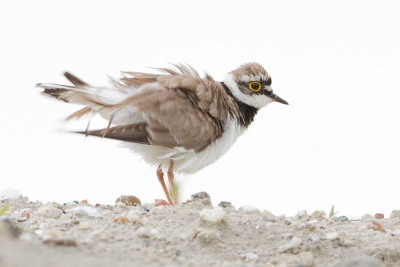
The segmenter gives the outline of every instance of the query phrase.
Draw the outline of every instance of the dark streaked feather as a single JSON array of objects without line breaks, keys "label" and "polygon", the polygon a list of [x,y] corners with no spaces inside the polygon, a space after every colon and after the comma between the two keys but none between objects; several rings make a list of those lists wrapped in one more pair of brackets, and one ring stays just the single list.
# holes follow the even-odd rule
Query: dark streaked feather
[{"label": "dark streaked feather", "polygon": [[64,75],[73,85],[78,86],[88,86],[90,85],[80,79],[74,75],[68,72],[64,72]]},{"label": "dark streaked feather", "polygon": [[148,139],[148,134],[146,128],[146,123],[137,123],[128,125],[118,126],[97,130],[76,132],[79,133],[94,136],[102,137],[124,141],[145,144],[149,144]]}]

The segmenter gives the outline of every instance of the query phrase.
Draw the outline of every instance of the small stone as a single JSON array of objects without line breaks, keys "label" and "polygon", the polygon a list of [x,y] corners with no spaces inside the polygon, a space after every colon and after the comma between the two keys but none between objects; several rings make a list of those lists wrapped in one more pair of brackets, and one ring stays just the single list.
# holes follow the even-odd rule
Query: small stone
[{"label": "small stone", "polygon": [[204,192],[199,192],[192,195],[191,196],[192,200],[195,201],[193,200],[204,199],[210,199],[210,195],[206,192],[202,191]]},{"label": "small stone", "polygon": [[257,208],[253,206],[247,205],[245,206],[243,206],[239,208],[239,211],[242,211],[248,213],[260,213],[260,210]]},{"label": "small stone", "polygon": [[159,232],[157,229],[151,229],[150,232],[151,236],[156,237],[154,236],[158,236]]},{"label": "small stone", "polygon": [[293,234],[291,233],[284,233],[280,236],[282,236],[282,238],[287,239],[291,239],[293,236]]},{"label": "small stone", "polygon": [[328,240],[335,240],[339,239],[339,236],[337,232],[331,232],[333,233],[328,233],[325,235],[325,239]]},{"label": "small stone", "polygon": [[130,210],[132,211],[129,211],[127,216],[129,220],[132,220],[130,221],[134,222],[140,221],[140,216],[139,212],[135,210]]},{"label": "small stone", "polygon": [[151,234],[149,229],[145,227],[140,227],[136,232],[136,234],[140,237],[145,238],[149,238]]},{"label": "small stone", "polygon": [[221,207],[216,207],[212,209],[206,209],[206,208],[200,211],[200,219],[203,221],[216,224],[220,223],[225,219],[226,215],[226,214],[225,210]]},{"label": "small stone", "polygon": [[300,246],[302,242],[302,240],[301,239],[297,237],[293,237],[290,241],[282,245],[278,248],[279,252],[283,253],[289,251],[290,251]]},{"label": "small stone", "polygon": [[262,212],[263,216],[262,217],[265,221],[270,222],[275,222],[273,223],[277,222],[277,220],[276,216],[269,212],[264,212],[264,211]]},{"label": "small stone", "polygon": [[134,206],[141,205],[141,203],[140,199],[133,195],[121,195],[118,199],[117,197],[116,203],[119,202],[121,202],[127,205],[128,206]]},{"label": "small stone", "polygon": [[216,240],[218,237],[218,235],[216,231],[215,230],[211,230],[203,229],[196,235],[203,243],[208,244],[209,244]]},{"label": "small stone", "polygon": [[307,240],[307,242],[312,243],[314,243],[320,241],[320,238],[317,236],[309,236]]},{"label": "small stone", "polygon": [[61,209],[53,207],[54,206],[43,206],[39,208],[37,212],[38,214],[38,215],[49,218],[59,218],[63,212],[62,211]]},{"label": "small stone", "polygon": [[30,212],[28,211],[24,211],[21,213],[21,217],[29,219],[30,217]]},{"label": "small stone", "polygon": [[85,206],[81,207],[76,207],[74,210],[74,214],[79,217],[86,217],[102,218],[104,217],[102,213],[97,209],[93,207],[88,206]]},{"label": "small stone", "polygon": [[247,252],[244,256],[245,260],[250,261],[256,261],[260,258],[259,257],[256,253],[252,252]]},{"label": "small stone", "polygon": [[284,222],[286,225],[290,225],[294,222],[292,220],[287,218],[287,219],[284,220]]},{"label": "small stone", "polygon": [[121,216],[122,217],[118,217],[113,220],[113,222],[118,223],[125,223],[129,222],[129,218]]},{"label": "small stone", "polygon": [[313,217],[318,219],[322,219],[326,218],[326,212],[322,210],[316,210],[318,211],[314,211],[311,215]]},{"label": "small stone", "polygon": [[300,219],[306,217],[307,215],[307,211],[305,210],[301,210],[297,212],[296,218]]},{"label": "small stone", "polygon": [[74,239],[64,238],[60,238],[50,237],[52,238],[45,239],[43,242],[44,244],[58,246],[77,246],[77,244],[75,240]]},{"label": "small stone", "polygon": [[88,222],[80,222],[78,226],[78,229],[83,230],[88,230],[92,228],[92,225]]},{"label": "small stone", "polygon": [[117,202],[116,205],[117,208],[127,208],[127,205],[125,203],[121,202]]},{"label": "small stone", "polygon": [[371,230],[377,231],[386,232],[385,228],[379,223],[378,222],[373,220],[371,223],[373,224],[371,225],[370,226],[369,224],[368,229],[373,229]]},{"label": "small stone", "polygon": [[157,206],[162,206],[169,205],[169,204],[166,200],[162,199],[155,199],[154,205]]},{"label": "small stone", "polygon": [[233,207],[231,203],[232,202],[222,201],[218,204],[219,207],[226,208]]},{"label": "small stone", "polygon": [[384,218],[384,214],[380,213],[377,213],[373,216],[377,219],[383,219]]},{"label": "small stone", "polygon": [[299,253],[299,265],[305,267],[313,267],[315,263],[314,262],[314,258],[313,254],[309,251],[305,251],[307,252],[303,252]]},{"label": "small stone", "polygon": [[333,267],[384,267],[384,265],[377,259],[367,255],[363,255],[352,259],[346,259],[334,265]]},{"label": "small stone", "polygon": [[400,210],[394,210],[391,212],[390,219],[398,221],[400,220]]},{"label": "small stone", "polygon": [[347,216],[340,216],[338,217],[334,216],[333,219],[335,222],[348,222],[349,220]]},{"label": "small stone", "polygon": [[20,191],[10,188],[9,189],[5,189],[0,192],[0,200],[4,200],[7,199],[12,200],[16,200],[22,197],[22,193]]}]

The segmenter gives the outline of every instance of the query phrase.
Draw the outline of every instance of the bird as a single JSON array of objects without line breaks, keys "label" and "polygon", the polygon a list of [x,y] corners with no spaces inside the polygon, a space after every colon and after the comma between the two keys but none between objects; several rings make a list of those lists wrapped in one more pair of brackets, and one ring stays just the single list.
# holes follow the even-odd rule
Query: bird
[{"label": "bird", "polygon": [[[226,74],[222,81],[216,81],[208,72],[201,76],[193,67],[187,64],[173,64],[167,68],[154,68],[152,72],[121,72],[121,77],[117,78],[110,77],[110,86],[92,86],[69,72],[63,74],[73,85],[64,85],[48,83],[38,83],[36,87],[43,88],[43,94],[68,103],[79,104],[83,107],[66,118],[67,120],[80,118],[85,115],[99,115],[109,122],[104,129],[89,130],[89,124],[87,129],[76,133],[122,141],[123,146],[142,156],[145,161],[157,167],[155,172],[170,205],[177,205],[178,201],[174,185],[174,173],[187,174],[194,173],[214,162],[227,152],[237,139],[249,127],[258,111],[272,102],[288,105],[288,102],[276,95],[271,87],[272,79],[263,66],[254,62],[243,64]],[[168,192],[164,178],[164,170],[167,170],[168,180],[172,193],[172,198]]]}]

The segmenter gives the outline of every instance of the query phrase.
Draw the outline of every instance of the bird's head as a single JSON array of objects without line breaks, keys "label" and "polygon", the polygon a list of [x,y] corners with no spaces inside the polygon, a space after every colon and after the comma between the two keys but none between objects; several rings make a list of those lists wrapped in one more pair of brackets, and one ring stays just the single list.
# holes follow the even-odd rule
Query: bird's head
[{"label": "bird's head", "polygon": [[289,103],[273,93],[271,85],[271,78],[265,69],[259,63],[248,63],[242,65],[238,68],[228,73],[224,79],[224,83],[229,89],[234,97],[238,100],[248,105],[258,109],[263,107],[272,102],[278,102],[286,105]]}]

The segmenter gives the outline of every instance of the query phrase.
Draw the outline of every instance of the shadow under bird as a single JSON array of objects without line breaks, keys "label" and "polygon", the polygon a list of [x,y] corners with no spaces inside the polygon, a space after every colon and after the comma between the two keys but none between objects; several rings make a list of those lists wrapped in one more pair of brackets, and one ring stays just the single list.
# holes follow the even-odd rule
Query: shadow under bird
[{"label": "shadow under bird", "polygon": [[[222,82],[216,81],[207,73],[203,78],[191,66],[178,64],[170,68],[158,68],[158,74],[135,72],[123,72],[123,77],[118,79],[111,78],[111,87],[92,86],[66,71],[64,75],[73,85],[60,85],[40,82],[37,86],[44,89],[43,93],[68,103],[81,104],[83,108],[70,115],[67,119],[79,118],[87,114],[98,114],[108,121],[108,128],[78,132],[83,134],[120,140],[129,148],[142,156],[145,161],[158,167],[157,176],[161,184],[169,203],[173,205],[178,203],[176,193],[173,185],[174,171],[181,173],[193,173],[212,163],[222,156],[252,122],[258,110],[272,102],[289,104],[273,92],[271,85],[271,77],[261,65],[256,63],[247,63],[228,73]],[[172,190],[173,200],[169,195],[165,184],[163,170],[168,169],[168,180]]]}]

